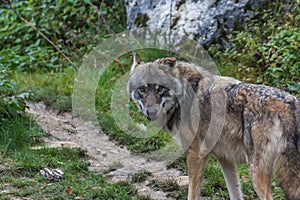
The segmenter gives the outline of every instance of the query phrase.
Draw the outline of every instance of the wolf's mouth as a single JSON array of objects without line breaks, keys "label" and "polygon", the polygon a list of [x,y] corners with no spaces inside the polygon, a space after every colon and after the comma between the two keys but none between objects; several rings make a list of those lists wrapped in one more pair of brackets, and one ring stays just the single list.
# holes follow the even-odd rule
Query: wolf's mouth
[{"label": "wolf's mouth", "polygon": [[152,117],[146,116],[149,121],[154,121],[159,117]]},{"label": "wolf's mouth", "polygon": [[148,120],[153,121],[156,119],[157,119],[158,114],[158,110],[152,107],[150,107],[150,108],[146,110],[146,118],[147,116]]}]

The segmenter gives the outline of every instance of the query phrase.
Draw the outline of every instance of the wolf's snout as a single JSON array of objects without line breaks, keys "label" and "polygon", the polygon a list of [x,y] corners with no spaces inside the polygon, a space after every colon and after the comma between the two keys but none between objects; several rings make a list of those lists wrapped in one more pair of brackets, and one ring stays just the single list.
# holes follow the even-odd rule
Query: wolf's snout
[{"label": "wolf's snout", "polygon": [[153,120],[155,120],[156,116],[157,116],[158,110],[154,108],[150,108],[146,111],[148,119]]}]

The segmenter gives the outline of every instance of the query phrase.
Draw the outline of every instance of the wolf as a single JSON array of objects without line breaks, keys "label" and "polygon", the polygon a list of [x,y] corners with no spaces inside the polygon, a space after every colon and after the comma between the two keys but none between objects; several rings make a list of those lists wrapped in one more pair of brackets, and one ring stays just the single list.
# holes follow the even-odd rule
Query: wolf
[{"label": "wolf", "polygon": [[[210,154],[215,154],[221,166],[230,198],[234,200],[242,199],[242,194],[236,168],[236,163],[247,162],[250,171],[253,186],[260,199],[271,200],[271,182],[272,174],[275,174],[288,199],[299,200],[300,194],[300,100],[294,96],[282,90],[268,86],[245,83],[233,78],[214,75],[201,67],[184,61],[178,61],[172,57],[168,57],[145,63],[140,61],[138,55],[134,55],[127,85],[127,92],[130,97],[137,105],[139,109],[149,120],[154,121],[177,137],[187,152],[187,159],[189,182],[188,200],[200,199],[200,190],[204,175],[204,169]],[[211,123],[214,127],[221,123],[222,129],[210,128]]]}]

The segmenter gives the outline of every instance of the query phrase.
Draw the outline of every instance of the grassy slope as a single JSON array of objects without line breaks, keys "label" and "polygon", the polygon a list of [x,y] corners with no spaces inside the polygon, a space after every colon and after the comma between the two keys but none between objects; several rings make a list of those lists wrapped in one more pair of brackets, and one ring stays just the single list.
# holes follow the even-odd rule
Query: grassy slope
[{"label": "grassy slope", "polygon": [[[120,182],[113,184],[107,183],[102,175],[88,171],[89,164],[86,160],[86,154],[82,149],[74,148],[64,148],[58,149],[50,148],[32,149],[31,145],[40,145],[40,137],[47,135],[31,119],[25,116],[17,119],[1,122],[0,137],[0,199],[11,199],[15,197],[35,199],[72,199],[81,197],[83,199],[133,199],[148,199],[138,195],[136,190],[130,183]],[[54,168],[59,168],[65,172],[65,178],[60,181],[53,182],[46,179],[40,175],[39,171],[45,167]],[[66,192],[66,188],[70,188],[72,192]]]},{"label": "grassy slope", "polygon": [[[120,68],[119,64],[116,62],[111,65],[109,70],[106,74],[103,79],[99,80],[100,85],[99,85],[97,93],[97,109],[101,125],[104,131],[109,135],[111,139],[116,141],[121,144],[126,145],[134,152],[145,152],[158,149],[166,143],[171,137],[162,132],[152,137],[145,139],[136,138],[123,132],[115,123],[110,111],[110,97],[114,82],[111,80],[115,80],[122,75],[118,70]],[[20,73],[15,75],[23,88],[19,89],[31,88],[37,95],[33,97],[36,100],[43,101],[49,102],[49,105],[55,107],[65,110],[64,104],[61,106],[58,101],[48,101],[49,95],[50,93],[55,99],[64,98],[68,99],[71,93],[72,85],[71,81],[74,75],[73,70],[68,70],[61,74],[34,74],[30,76]],[[202,194],[209,197],[213,196],[216,199],[228,199],[228,194],[223,176],[219,165],[214,157],[211,157],[210,161],[206,169],[206,180],[203,187]],[[250,176],[246,165],[240,165],[239,167],[240,177],[242,181],[242,187],[245,199],[258,199],[252,187]],[[182,199],[187,193],[187,188],[180,188],[178,192],[172,181],[164,183],[158,181],[150,187],[158,188],[169,192],[171,196],[177,199]],[[272,183],[272,190],[276,199],[284,199],[284,195],[275,182]],[[185,156],[177,162],[173,164],[173,166],[186,172]],[[121,60],[125,67],[125,72],[130,64],[130,58],[126,54]],[[140,122],[141,118],[134,108],[133,113],[135,119]],[[174,191],[170,192],[170,187],[174,187]],[[91,180],[85,180],[86,178],[82,179],[91,183]],[[147,57],[151,57],[153,55],[146,55]],[[78,194],[83,195],[79,190]],[[61,85],[68,86],[66,87],[61,87]],[[71,179],[69,183],[73,183]],[[60,184],[59,188],[63,188]],[[68,105],[71,105],[69,101]]]},{"label": "grassy slope", "polygon": [[[2,123],[0,132],[0,136],[7,139],[1,146],[0,168],[1,182],[0,190],[9,189],[10,194],[0,193],[0,199],[9,199],[13,196],[28,197],[35,199],[47,198],[60,199],[70,199],[80,195],[86,199],[97,197],[105,199],[112,197],[116,199],[129,199],[133,196],[137,196],[135,190],[127,183],[107,184],[101,174],[94,174],[87,171],[88,164],[85,160],[83,151],[79,149],[54,149],[32,150],[25,146],[17,150],[12,148],[20,145],[11,145],[8,135],[20,124],[27,124],[22,121],[16,121],[10,126]],[[271,74],[267,71],[261,72],[259,67],[265,64],[272,66],[271,60],[264,60],[265,63],[252,62],[256,55],[268,57],[263,50],[268,50],[267,36],[275,42],[282,42],[282,38],[276,36],[274,28],[280,26],[280,18],[263,19],[264,27],[265,38],[257,38],[260,34],[251,34],[260,28],[261,24],[251,24],[254,28],[231,37],[237,48],[226,51],[213,50],[214,58],[222,67],[222,75],[233,76],[250,82],[271,83],[278,74]],[[110,79],[119,77],[129,68],[130,58],[126,55],[118,62],[113,63],[105,78],[101,80],[97,92],[97,110],[101,120],[100,122],[104,130],[113,140],[126,145],[134,152],[145,152],[159,148],[170,139],[166,134],[160,133],[146,140],[140,140],[124,133],[116,126],[110,112],[110,99],[111,89],[114,84]],[[17,82],[18,90],[23,91],[32,90],[34,101],[43,101],[46,105],[63,110],[71,110],[72,83],[76,74],[73,69],[66,69],[59,73],[16,73],[14,78]],[[215,158],[211,157],[206,170],[206,179],[202,192],[204,196],[212,196],[216,199],[228,199],[228,195],[221,170]],[[38,170],[47,165],[64,168],[67,178],[59,182],[49,183],[39,175]],[[246,165],[238,165],[245,199],[258,199],[252,187],[249,173]],[[152,183],[152,187],[169,191],[175,199],[185,199],[187,188],[179,188],[172,181],[165,183],[157,181]],[[35,141],[43,134],[40,130],[32,127],[29,119],[25,119],[31,126],[20,127],[22,140],[28,136]],[[274,199],[285,199],[282,192],[275,182],[272,182],[272,190]],[[185,156],[172,166],[186,171]],[[150,54],[145,53],[141,56],[151,60],[163,54],[155,51]],[[295,32],[291,21],[281,28],[291,32]],[[73,188],[73,192],[70,196],[64,191],[67,186]],[[280,66],[282,59],[275,59],[275,66]],[[136,121],[140,122],[139,115],[134,114]],[[279,49],[272,55],[286,51]],[[265,42],[260,46],[257,42]],[[264,73],[263,78],[258,73]],[[293,94],[300,94],[296,90]],[[72,154],[72,161],[68,158]],[[268,31],[273,33],[270,37]],[[283,43],[284,48],[288,43]],[[267,14],[267,18],[272,15]]]}]

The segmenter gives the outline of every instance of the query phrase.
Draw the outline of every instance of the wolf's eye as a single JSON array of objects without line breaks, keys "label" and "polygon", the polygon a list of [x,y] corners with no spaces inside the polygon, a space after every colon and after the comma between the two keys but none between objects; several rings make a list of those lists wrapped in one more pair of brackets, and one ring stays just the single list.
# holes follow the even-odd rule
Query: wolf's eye
[{"label": "wolf's eye", "polygon": [[157,90],[158,92],[162,92],[164,89],[164,87],[163,86],[159,86]]},{"label": "wolf's eye", "polygon": [[146,91],[145,87],[142,87],[138,88],[139,91],[143,93]]}]

